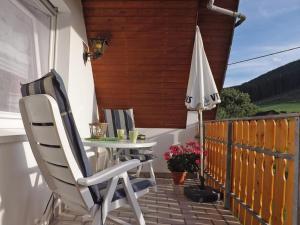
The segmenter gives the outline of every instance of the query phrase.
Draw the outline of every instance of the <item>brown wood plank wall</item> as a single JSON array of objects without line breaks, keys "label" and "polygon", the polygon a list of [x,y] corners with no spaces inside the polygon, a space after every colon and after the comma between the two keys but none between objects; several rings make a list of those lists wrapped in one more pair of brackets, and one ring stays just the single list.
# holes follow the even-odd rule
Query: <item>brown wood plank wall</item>
[{"label": "brown wood plank wall", "polygon": [[[96,93],[99,109],[108,108],[126,108],[133,107],[137,127],[184,128],[186,124],[186,117],[187,113],[184,102],[193,46],[195,25],[198,11],[198,23],[200,27],[208,57],[219,89],[222,88],[227,61],[230,48],[233,29],[233,19],[225,16],[216,14],[206,9],[207,1],[187,0],[141,0],[137,1],[127,0],[82,0],[83,4],[87,34],[90,39],[102,34],[111,36],[109,47],[101,59],[92,62]],[[215,1],[218,5],[235,10],[238,4],[238,0],[228,0],[224,1]],[[215,111],[205,113],[206,120],[215,118]]]}]

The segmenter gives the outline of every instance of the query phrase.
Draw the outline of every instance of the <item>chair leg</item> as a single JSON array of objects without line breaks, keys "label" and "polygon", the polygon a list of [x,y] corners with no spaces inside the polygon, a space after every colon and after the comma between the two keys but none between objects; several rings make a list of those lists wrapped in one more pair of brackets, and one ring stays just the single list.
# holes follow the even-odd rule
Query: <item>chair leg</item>
[{"label": "chair leg", "polygon": [[[101,218],[102,220],[101,215],[101,209],[102,211],[101,207],[100,207],[95,214],[92,224],[93,225],[102,225]],[[105,224],[105,220],[103,218],[103,224]]]},{"label": "chair leg", "polygon": [[110,215],[108,215],[107,218],[108,219],[112,221],[117,224],[122,225],[131,225],[131,224],[117,218]]},{"label": "chair leg", "polygon": [[100,213],[102,212],[100,210],[102,210],[103,223],[105,222],[107,216],[109,211],[110,211],[110,205],[114,194],[119,180],[119,176],[112,178],[108,183],[106,190],[105,198],[102,204],[102,209],[101,208],[99,209]]},{"label": "chair leg", "polygon": [[129,179],[127,172],[125,172],[122,176],[124,184],[124,188],[126,193],[127,199],[130,205],[131,205],[135,215],[137,221],[139,225],[145,225],[145,221],[141,210],[136,197],[135,196],[132,186],[132,185]]},{"label": "chair leg", "polygon": [[143,166],[141,165],[137,167],[136,176],[137,178],[140,177],[140,174]]},{"label": "chair leg", "polygon": [[156,179],[154,171],[152,162],[149,162],[150,176],[152,183],[153,181],[154,186],[153,187],[155,192],[157,192],[157,188]]}]

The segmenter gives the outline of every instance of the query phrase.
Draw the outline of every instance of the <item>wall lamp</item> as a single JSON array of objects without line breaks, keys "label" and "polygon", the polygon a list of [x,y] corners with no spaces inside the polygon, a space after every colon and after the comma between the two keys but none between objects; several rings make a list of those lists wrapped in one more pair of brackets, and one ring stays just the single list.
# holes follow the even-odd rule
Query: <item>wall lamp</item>
[{"label": "wall lamp", "polygon": [[104,52],[108,45],[108,41],[104,38],[93,38],[89,39],[89,46],[88,48],[85,44],[84,49],[83,58],[85,65],[88,60],[88,59],[93,60],[95,60],[101,57],[104,53]]}]

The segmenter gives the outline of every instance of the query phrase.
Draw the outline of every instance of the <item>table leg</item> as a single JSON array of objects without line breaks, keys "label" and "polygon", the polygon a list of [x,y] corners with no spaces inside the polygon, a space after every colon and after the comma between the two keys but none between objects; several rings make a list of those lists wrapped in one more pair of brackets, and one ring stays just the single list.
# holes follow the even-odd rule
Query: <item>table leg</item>
[{"label": "table leg", "polygon": [[109,167],[119,163],[120,162],[119,157],[119,151],[116,149],[110,148],[106,148],[108,152],[109,159],[108,160],[107,167]]},{"label": "table leg", "polygon": [[110,150],[111,154],[111,164],[112,166],[116,164],[115,156],[114,151],[115,153],[115,149],[111,148]]},{"label": "table leg", "polygon": [[120,156],[119,158],[120,153],[117,148],[116,150],[116,154],[115,157],[116,155],[115,163],[118,164],[120,163]]}]

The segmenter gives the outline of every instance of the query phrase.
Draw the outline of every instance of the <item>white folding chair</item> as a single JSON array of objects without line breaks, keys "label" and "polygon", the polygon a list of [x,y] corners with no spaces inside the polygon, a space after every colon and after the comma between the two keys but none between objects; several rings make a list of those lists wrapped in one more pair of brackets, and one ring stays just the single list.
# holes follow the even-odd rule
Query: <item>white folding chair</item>
[{"label": "white folding chair", "polygon": [[[135,159],[120,163],[88,177],[84,177],[78,158],[74,154],[72,145],[68,137],[59,108],[55,99],[49,95],[43,94],[36,94],[21,98],[19,104],[23,122],[32,150],[41,172],[51,191],[58,197],[60,201],[64,203],[68,209],[72,210],[78,213],[87,220],[92,221],[92,225],[98,225],[105,223],[109,212],[122,206],[129,205],[132,209],[138,224],[145,224],[144,218],[138,203],[137,198],[147,193],[152,185],[151,181],[144,179],[136,179],[130,180],[128,176],[127,171],[140,165],[140,161]],[[97,200],[95,196],[95,189],[100,192],[101,198]],[[123,222],[121,221],[115,218],[116,221]]]},{"label": "white folding chair", "polygon": [[[117,130],[123,128],[128,138],[129,134],[129,131],[135,129],[135,124],[133,110],[132,108],[130,109],[103,109],[105,119],[108,124],[107,135],[110,137],[117,137]],[[141,166],[138,167],[136,171],[136,177],[139,177],[143,166],[148,166],[149,170],[149,174],[151,179],[153,183],[156,183],[155,173],[153,167],[153,160],[156,158],[151,148],[147,149],[129,149],[124,152],[121,158],[121,161],[124,161],[133,159],[137,159],[141,161]],[[157,190],[156,185],[153,190]]]}]

